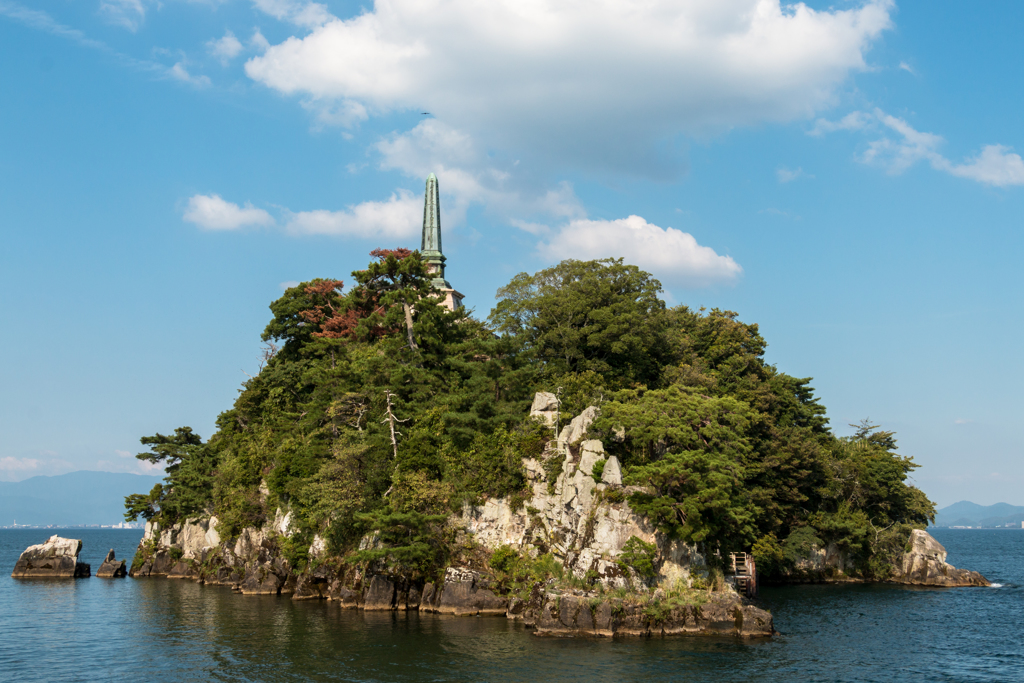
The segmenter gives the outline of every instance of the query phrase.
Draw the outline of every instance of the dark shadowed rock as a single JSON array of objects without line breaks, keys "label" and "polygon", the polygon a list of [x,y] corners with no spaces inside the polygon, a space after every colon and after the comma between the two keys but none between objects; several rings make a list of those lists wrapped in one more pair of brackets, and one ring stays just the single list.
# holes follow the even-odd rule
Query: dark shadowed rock
[{"label": "dark shadowed rock", "polygon": [[193,561],[184,559],[179,559],[168,571],[167,578],[174,579],[188,579],[197,578],[198,573],[195,565]]},{"label": "dark shadowed rock", "polygon": [[488,588],[483,576],[478,572],[462,568],[449,568],[446,572],[444,584],[436,608],[429,610],[444,614],[467,615],[505,615],[509,600],[498,596]]},{"label": "dark shadowed rock", "polygon": [[78,558],[82,545],[81,540],[64,538],[54,535],[42,544],[31,546],[22,553],[13,570],[12,577],[17,578],[65,578],[90,577],[90,564],[78,562]]},{"label": "dark shadowed rock", "polygon": [[328,597],[329,585],[325,577],[311,574],[303,574],[297,577],[294,592],[292,596],[292,600],[301,600],[320,599]]},{"label": "dark shadowed rock", "polygon": [[435,586],[432,582],[428,582],[423,586],[419,607],[420,611],[430,612],[435,611],[437,599],[439,598],[439,594],[436,590]]},{"label": "dark shadowed rock", "polygon": [[341,608],[352,609],[359,607],[359,593],[345,586],[340,579],[336,579],[331,584],[328,594],[328,599],[337,602]]},{"label": "dark shadowed rock", "polygon": [[422,595],[422,588],[416,585],[412,585],[409,589],[405,606],[405,610],[418,610],[419,608]]},{"label": "dark shadowed rock", "polygon": [[271,560],[267,557],[268,561],[253,565],[247,566],[244,577],[238,586],[241,593],[248,595],[261,595],[270,594],[275,595],[281,592],[290,573],[283,558],[278,558]]},{"label": "dark shadowed rock", "polygon": [[363,599],[363,610],[368,611],[381,611],[394,609],[396,604],[396,589],[395,582],[389,577],[381,575],[375,575],[369,579],[364,590]]},{"label": "dark shadowed rock", "polygon": [[911,533],[909,551],[905,553],[901,564],[892,579],[896,583],[915,585],[957,587],[980,586],[989,586],[990,582],[977,572],[956,568],[946,562],[947,553],[944,547],[927,532],[915,529]]},{"label": "dark shadowed rock", "polygon": [[96,576],[102,578],[121,578],[127,576],[126,564],[125,560],[115,560],[115,552],[112,548],[108,553],[105,559],[96,572]]}]

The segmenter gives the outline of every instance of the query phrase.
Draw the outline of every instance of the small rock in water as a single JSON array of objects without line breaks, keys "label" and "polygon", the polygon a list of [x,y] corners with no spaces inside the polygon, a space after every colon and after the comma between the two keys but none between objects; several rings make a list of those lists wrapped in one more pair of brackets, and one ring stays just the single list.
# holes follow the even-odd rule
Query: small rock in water
[{"label": "small rock in water", "polygon": [[112,548],[108,553],[105,559],[96,572],[96,576],[102,578],[120,578],[127,576],[126,564],[125,560],[115,560],[115,552]]},{"label": "small rock in water", "polygon": [[88,577],[92,574],[89,564],[77,561],[82,545],[81,540],[64,538],[54,535],[43,543],[28,547],[21,555],[15,566],[12,577],[17,578],[65,578]]}]

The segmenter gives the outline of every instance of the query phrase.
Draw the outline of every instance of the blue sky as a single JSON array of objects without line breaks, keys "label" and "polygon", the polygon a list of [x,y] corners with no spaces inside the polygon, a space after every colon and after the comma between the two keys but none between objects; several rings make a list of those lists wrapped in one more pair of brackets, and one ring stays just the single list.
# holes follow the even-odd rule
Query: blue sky
[{"label": "blue sky", "polygon": [[245,375],[257,372],[268,303],[289,283],[320,276],[347,279],[376,246],[418,246],[423,180],[433,170],[440,180],[448,277],[481,317],[490,312],[496,290],[518,271],[534,271],[566,257],[623,256],[658,276],[670,303],[724,307],[761,326],[770,361],[789,374],[811,377],[839,434],[864,416],[898,433],[901,450],[922,465],[914,479],[940,506],[959,501],[1024,503],[1021,433],[1021,230],[1024,187],[1020,117],[1024,12],[1016,2],[847,2],[784,6],[772,0],[702,0],[644,3],[391,0],[378,5],[294,0],[61,0],[44,3],[0,1],[0,313],[1,317],[0,480],[83,469],[140,471],[138,437],[188,424],[208,437],[217,413],[230,406]]}]

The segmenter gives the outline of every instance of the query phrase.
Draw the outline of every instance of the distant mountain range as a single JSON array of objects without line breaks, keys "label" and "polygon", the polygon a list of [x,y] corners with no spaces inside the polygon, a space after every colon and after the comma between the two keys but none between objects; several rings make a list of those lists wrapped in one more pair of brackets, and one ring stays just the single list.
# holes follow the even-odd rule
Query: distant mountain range
[{"label": "distant mountain range", "polygon": [[114,524],[123,521],[125,496],[134,493],[148,493],[155,484],[163,480],[158,476],[92,471],[78,471],[56,476],[38,476],[19,482],[0,482],[0,525],[5,526],[14,523],[32,525],[63,525]]},{"label": "distant mountain range", "polygon": [[1021,522],[1024,522],[1024,506],[1016,506],[1005,503],[983,506],[967,501],[960,501],[937,511],[934,527],[1003,527],[1010,526],[1021,529]]}]

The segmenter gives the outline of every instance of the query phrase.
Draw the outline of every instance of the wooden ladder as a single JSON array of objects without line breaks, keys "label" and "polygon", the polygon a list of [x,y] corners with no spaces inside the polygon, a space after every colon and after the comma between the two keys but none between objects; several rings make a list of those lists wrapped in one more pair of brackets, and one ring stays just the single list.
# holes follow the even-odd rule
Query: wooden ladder
[{"label": "wooden ladder", "polygon": [[730,553],[731,566],[732,572],[735,577],[736,590],[748,597],[755,597],[757,593],[757,586],[756,567],[752,556],[746,553]]}]

